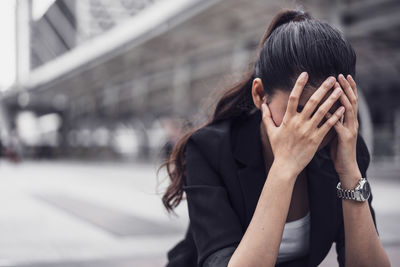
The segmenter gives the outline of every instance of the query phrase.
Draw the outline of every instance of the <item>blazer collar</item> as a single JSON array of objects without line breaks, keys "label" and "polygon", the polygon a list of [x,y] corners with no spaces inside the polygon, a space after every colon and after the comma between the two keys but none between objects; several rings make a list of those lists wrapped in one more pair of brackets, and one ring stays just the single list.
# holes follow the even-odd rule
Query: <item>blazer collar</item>
[{"label": "blazer collar", "polygon": [[[309,266],[316,266],[323,259],[330,248],[336,232],[336,216],[337,212],[336,195],[336,186],[338,178],[329,156],[329,145],[317,152],[306,168],[308,187],[308,194],[311,220],[310,243],[310,255],[308,259]],[[261,111],[256,108],[248,115],[240,117],[233,125],[232,131],[233,155],[238,163],[237,174],[242,191],[245,209],[243,213],[244,222],[246,229],[249,224],[255,210],[258,200],[267,177],[263,156],[260,128],[262,117]]]},{"label": "blazer collar", "polygon": [[237,124],[236,122],[233,130],[234,136],[233,138],[234,142],[233,154],[235,158],[245,165],[254,166],[259,165],[263,163],[262,146],[260,130],[260,125],[262,117],[261,110],[255,109],[247,116],[243,116],[239,118]]}]

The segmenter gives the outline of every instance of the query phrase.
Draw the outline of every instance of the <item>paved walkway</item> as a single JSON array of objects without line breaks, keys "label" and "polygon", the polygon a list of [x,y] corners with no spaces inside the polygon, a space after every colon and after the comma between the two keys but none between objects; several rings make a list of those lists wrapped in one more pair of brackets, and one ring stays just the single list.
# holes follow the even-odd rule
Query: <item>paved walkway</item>
[{"label": "paved walkway", "polygon": [[[187,224],[187,209],[185,201],[177,209],[178,217],[168,216],[160,203],[161,194],[157,194],[155,171],[155,164],[139,164],[91,162],[87,163],[67,161],[57,162],[27,162],[17,165],[2,161],[0,165],[0,237],[0,266],[87,267],[163,266],[166,260],[165,255],[166,251],[182,238]],[[400,180],[393,176],[400,174],[400,167],[382,168],[378,166],[370,170],[369,175],[374,197],[373,205],[376,211],[378,228],[384,245],[391,259],[392,266],[400,265],[400,232],[398,227],[400,220]],[[322,265],[323,267],[337,266],[334,244],[330,253]],[[380,179],[378,174],[384,169],[388,170],[384,179]],[[161,192],[166,185],[163,181],[157,192]],[[158,178],[165,179],[165,172],[161,171]]]}]

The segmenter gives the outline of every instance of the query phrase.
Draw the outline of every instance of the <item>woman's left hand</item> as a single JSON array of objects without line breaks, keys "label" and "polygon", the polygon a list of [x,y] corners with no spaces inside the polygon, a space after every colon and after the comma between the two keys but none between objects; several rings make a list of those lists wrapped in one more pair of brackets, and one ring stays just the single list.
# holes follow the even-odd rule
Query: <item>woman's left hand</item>
[{"label": "woman's left hand", "polygon": [[346,79],[341,73],[338,77],[340,84],[336,82],[335,87],[341,87],[345,93],[340,96],[340,101],[345,108],[344,119],[338,122],[334,125],[337,135],[331,143],[331,157],[333,161],[335,169],[338,174],[343,188],[349,189],[350,188],[354,188],[358,181],[361,175],[356,158],[356,151],[357,137],[359,125],[357,117],[358,107],[358,99],[356,83],[352,77],[349,74]]}]

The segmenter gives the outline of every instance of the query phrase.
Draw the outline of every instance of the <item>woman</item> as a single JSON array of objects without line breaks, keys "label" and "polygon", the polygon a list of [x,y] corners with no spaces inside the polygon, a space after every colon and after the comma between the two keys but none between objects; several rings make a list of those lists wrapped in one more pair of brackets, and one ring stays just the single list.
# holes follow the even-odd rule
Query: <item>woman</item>
[{"label": "woman", "polygon": [[[336,243],[337,259],[340,266],[391,266],[379,238],[375,220],[375,214],[371,204],[372,198],[365,179],[370,157],[364,141],[358,133],[357,108],[357,87],[354,80],[356,57],[353,49],[341,32],[326,23],[312,18],[308,13],[297,10],[282,10],[274,18],[261,41],[255,65],[244,81],[227,91],[219,101],[212,117],[207,123],[188,133],[178,142],[166,163],[171,182],[162,200],[167,210],[172,211],[186,195],[190,221],[185,238],[168,252],[169,266],[316,266],[321,263],[329,251],[332,243]],[[346,191],[344,199],[337,186],[346,190],[360,185],[364,198],[351,199]]]}]

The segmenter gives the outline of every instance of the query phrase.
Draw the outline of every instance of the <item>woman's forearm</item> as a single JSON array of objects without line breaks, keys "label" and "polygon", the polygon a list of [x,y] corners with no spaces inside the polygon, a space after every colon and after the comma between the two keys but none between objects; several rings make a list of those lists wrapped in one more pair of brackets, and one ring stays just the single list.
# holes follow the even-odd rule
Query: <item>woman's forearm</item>
[{"label": "woman's forearm", "polygon": [[[345,265],[357,267],[358,266],[379,266],[386,267],[390,266],[390,262],[376,231],[371,213],[369,207],[368,201],[362,202],[358,202],[351,200],[343,199],[342,202],[343,214],[345,233]],[[345,188],[354,188],[361,177],[359,170],[355,168],[353,183],[351,178],[346,179],[347,183],[342,186]]]},{"label": "woman's forearm", "polygon": [[255,211],[247,229],[240,243],[231,258],[228,265],[229,267],[240,266],[274,266],[276,261],[281,241],[282,235],[290,204],[292,194],[297,175],[291,172],[284,166],[274,163],[271,167],[257,204]]}]

